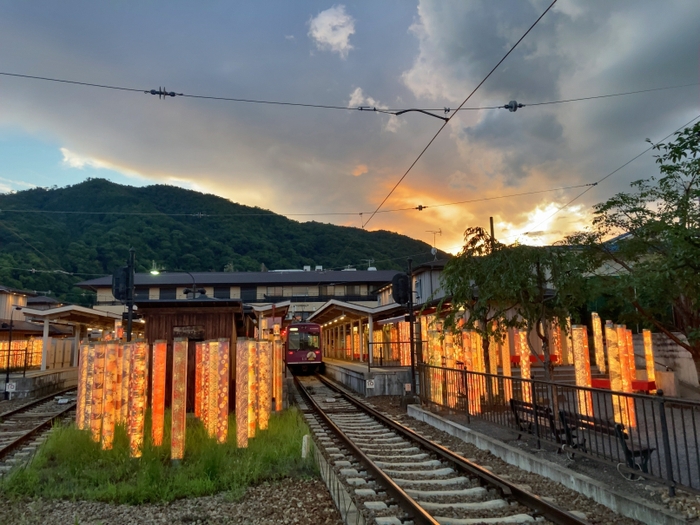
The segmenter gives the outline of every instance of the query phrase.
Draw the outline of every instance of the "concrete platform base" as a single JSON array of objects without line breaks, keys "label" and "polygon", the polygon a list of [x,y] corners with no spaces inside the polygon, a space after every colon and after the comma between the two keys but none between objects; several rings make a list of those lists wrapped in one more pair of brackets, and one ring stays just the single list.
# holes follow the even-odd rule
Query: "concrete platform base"
[{"label": "concrete platform base", "polygon": [[[407,367],[377,368],[368,369],[367,364],[324,358],[325,366],[325,375],[352,390],[367,397],[386,395],[404,396],[405,391],[404,384],[411,383],[411,370]],[[374,388],[368,388],[366,382],[370,379],[374,381]]]},{"label": "concrete platform base", "polygon": [[501,459],[526,471],[536,473],[559,483],[586,496],[618,513],[650,525],[684,525],[688,523],[684,518],[650,502],[625,494],[613,490],[596,480],[524,451],[491,437],[458,424],[426,410],[419,406],[411,405],[408,409],[408,415],[486,451]]},{"label": "concrete platform base", "polygon": [[[10,383],[15,383],[15,391],[10,394],[12,398],[40,397],[62,389],[77,385],[78,379],[78,368],[74,367],[68,368],[54,369],[43,371],[28,371],[25,378],[20,374],[10,374]],[[4,374],[0,380],[0,392],[4,397],[5,387],[5,378]]]}]

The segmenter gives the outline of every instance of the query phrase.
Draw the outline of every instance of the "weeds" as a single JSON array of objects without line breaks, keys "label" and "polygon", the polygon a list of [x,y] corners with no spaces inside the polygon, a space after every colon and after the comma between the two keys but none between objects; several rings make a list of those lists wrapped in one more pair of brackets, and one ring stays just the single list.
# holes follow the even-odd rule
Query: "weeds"
[{"label": "weeds", "polygon": [[188,416],[185,457],[177,466],[170,463],[170,418],[166,415],[164,443],[158,448],[150,440],[150,426],[147,422],[142,458],[130,459],[128,439],[124,426],[117,426],[113,450],[101,450],[100,445],[91,440],[89,432],[79,430],[74,426],[56,427],[29,465],[14,472],[0,482],[0,491],[9,497],[38,496],[49,498],[80,499],[135,504],[173,500],[186,497],[201,496],[227,491],[234,500],[240,498],[248,486],[285,477],[309,477],[317,475],[316,467],[311,458],[301,459],[301,439],[308,429],[296,410],[292,409],[270,418],[270,428],[250,440],[247,450],[235,447],[235,417],[231,416],[229,423],[229,442],[220,446],[209,437],[199,421]]}]

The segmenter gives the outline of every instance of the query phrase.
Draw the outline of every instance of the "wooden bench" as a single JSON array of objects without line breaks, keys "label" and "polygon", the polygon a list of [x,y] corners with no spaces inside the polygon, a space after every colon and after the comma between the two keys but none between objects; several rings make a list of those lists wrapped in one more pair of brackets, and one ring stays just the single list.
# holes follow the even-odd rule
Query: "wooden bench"
[{"label": "wooden bench", "polygon": [[648,463],[651,455],[655,448],[650,447],[646,448],[630,449],[627,443],[629,437],[623,425],[615,422],[560,409],[559,414],[563,429],[565,438],[564,446],[584,452],[588,452],[584,432],[592,432],[600,435],[615,436],[624,452],[626,466],[633,470],[639,470],[648,474]]},{"label": "wooden bench", "polygon": [[512,398],[510,402],[511,409],[514,415],[516,424],[520,431],[517,439],[520,439],[523,433],[529,433],[540,437],[539,428],[548,428],[557,443],[561,443],[562,429],[557,428],[553,413],[550,407],[514,399]]}]

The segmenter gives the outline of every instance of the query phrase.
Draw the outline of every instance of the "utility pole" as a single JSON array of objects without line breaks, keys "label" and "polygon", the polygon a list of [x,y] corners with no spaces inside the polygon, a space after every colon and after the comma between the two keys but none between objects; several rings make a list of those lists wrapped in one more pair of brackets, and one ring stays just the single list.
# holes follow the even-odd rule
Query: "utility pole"
[{"label": "utility pole", "polygon": [[126,298],[127,312],[127,322],[126,341],[130,342],[132,338],[133,309],[134,305],[135,287],[135,252],[134,248],[130,248],[129,253],[129,258],[127,266],[127,294]]},{"label": "utility pole", "polygon": [[494,227],[493,216],[488,219],[490,220],[490,224],[491,250],[493,252],[495,242],[495,238]]},{"label": "utility pole", "polygon": [[408,258],[408,291],[409,331],[410,347],[411,369],[411,380],[412,396],[416,395],[415,357],[415,347],[414,326],[413,297],[412,268],[412,259]]}]

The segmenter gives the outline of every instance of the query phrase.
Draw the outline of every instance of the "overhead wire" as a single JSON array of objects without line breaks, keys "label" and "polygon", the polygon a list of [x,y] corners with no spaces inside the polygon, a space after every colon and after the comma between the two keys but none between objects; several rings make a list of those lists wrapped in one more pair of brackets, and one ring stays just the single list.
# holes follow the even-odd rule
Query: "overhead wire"
[{"label": "overhead wire", "polygon": [[[498,62],[464,100],[457,109],[461,109],[478,90],[517,47],[522,41],[548,12],[556,4],[557,0],[554,0],[526,31],[502,58]],[[456,114],[452,114],[441,126],[405,172],[371,215],[369,219],[362,225],[363,229],[372,219],[377,213],[425,153]]]},{"label": "overhead wire", "polygon": [[657,142],[652,144],[644,150],[611,172],[605,175],[569,201],[544,219],[527,232],[515,235],[509,237],[509,239],[516,239],[521,236],[531,234],[537,231],[539,227],[543,225],[560,212],[567,208],[573,203],[595,187],[609,178],[654,148],[656,144],[663,142],[676,133],[684,129],[700,118],[700,114],[692,119],[664,137]]}]

